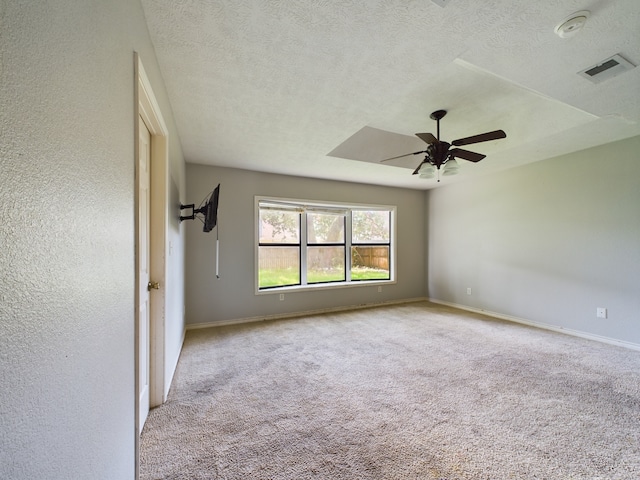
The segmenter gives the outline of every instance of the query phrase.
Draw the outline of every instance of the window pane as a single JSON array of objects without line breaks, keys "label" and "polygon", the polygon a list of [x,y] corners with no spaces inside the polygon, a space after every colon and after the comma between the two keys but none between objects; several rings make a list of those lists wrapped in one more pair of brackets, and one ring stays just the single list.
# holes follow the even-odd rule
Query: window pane
[{"label": "window pane", "polygon": [[352,246],[351,251],[351,276],[352,280],[365,280],[390,279],[389,263],[389,247],[384,245],[380,246]]},{"label": "window pane", "polygon": [[260,243],[277,243],[298,244],[300,236],[300,214],[296,212],[269,210],[260,210],[259,237]]},{"label": "window pane", "polygon": [[259,246],[259,270],[258,274],[259,282],[259,288],[279,286],[296,285],[300,285],[300,251],[299,247],[271,247]]},{"label": "window pane", "polygon": [[320,213],[307,213],[307,235],[309,244],[338,243],[344,243],[344,238],[345,216],[341,215]]},{"label": "window pane", "polygon": [[307,252],[307,283],[314,283],[338,281],[345,281],[345,251],[344,247],[308,247]]},{"label": "window pane", "polygon": [[352,243],[388,243],[390,238],[390,211],[375,211],[354,210],[352,213]]}]

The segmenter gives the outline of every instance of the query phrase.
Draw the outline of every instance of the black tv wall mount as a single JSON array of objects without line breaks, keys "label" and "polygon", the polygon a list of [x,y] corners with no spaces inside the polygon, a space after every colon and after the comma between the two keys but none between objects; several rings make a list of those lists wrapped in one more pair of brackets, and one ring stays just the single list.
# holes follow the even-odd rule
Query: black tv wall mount
[{"label": "black tv wall mount", "polygon": [[205,213],[206,205],[202,207],[197,209],[195,208],[195,204],[188,204],[186,205],[180,204],[180,210],[191,209],[191,214],[186,216],[180,215],[179,220],[180,218],[180,222],[184,220],[194,220],[197,213],[203,214]]}]

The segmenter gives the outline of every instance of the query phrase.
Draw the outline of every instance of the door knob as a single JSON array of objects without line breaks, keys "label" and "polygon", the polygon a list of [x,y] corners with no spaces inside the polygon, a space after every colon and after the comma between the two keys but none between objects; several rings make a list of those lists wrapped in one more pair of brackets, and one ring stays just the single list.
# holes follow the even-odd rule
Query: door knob
[{"label": "door knob", "polygon": [[159,282],[155,282],[149,281],[147,287],[148,291],[150,291],[152,289],[159,289],[160,287],[160,286]]}]

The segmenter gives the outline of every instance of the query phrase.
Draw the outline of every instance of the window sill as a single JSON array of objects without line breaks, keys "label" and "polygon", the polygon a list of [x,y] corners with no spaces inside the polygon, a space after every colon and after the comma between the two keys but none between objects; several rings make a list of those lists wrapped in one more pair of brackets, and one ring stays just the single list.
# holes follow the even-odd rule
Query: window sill
[{"label": "window sill", "polygon": [[260,295],[279,294],[287,292],[291,293],[296,292],[305,292],[323,290],[338,289],[360,287],[380,286],[394,284],[398,283],[394,280],[372,280],[368,281],[364,280],[363,281],[343,282],[321,283],[317,284],[301,285],[276,287],[265,289],[256,289],[255,295]]}]

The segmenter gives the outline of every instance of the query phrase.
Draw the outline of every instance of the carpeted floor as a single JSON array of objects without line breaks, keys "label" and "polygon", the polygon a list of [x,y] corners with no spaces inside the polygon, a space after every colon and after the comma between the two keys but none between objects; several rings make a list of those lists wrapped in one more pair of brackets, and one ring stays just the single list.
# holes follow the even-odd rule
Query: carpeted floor
[{"label": "carpeted floor", "polygon": [[424,302],[242,325],[189,331],[167,403],[151,412],[141,438],[141,480],[152,479],[448,479],[640,479],[640,352],[506,322]]}]

